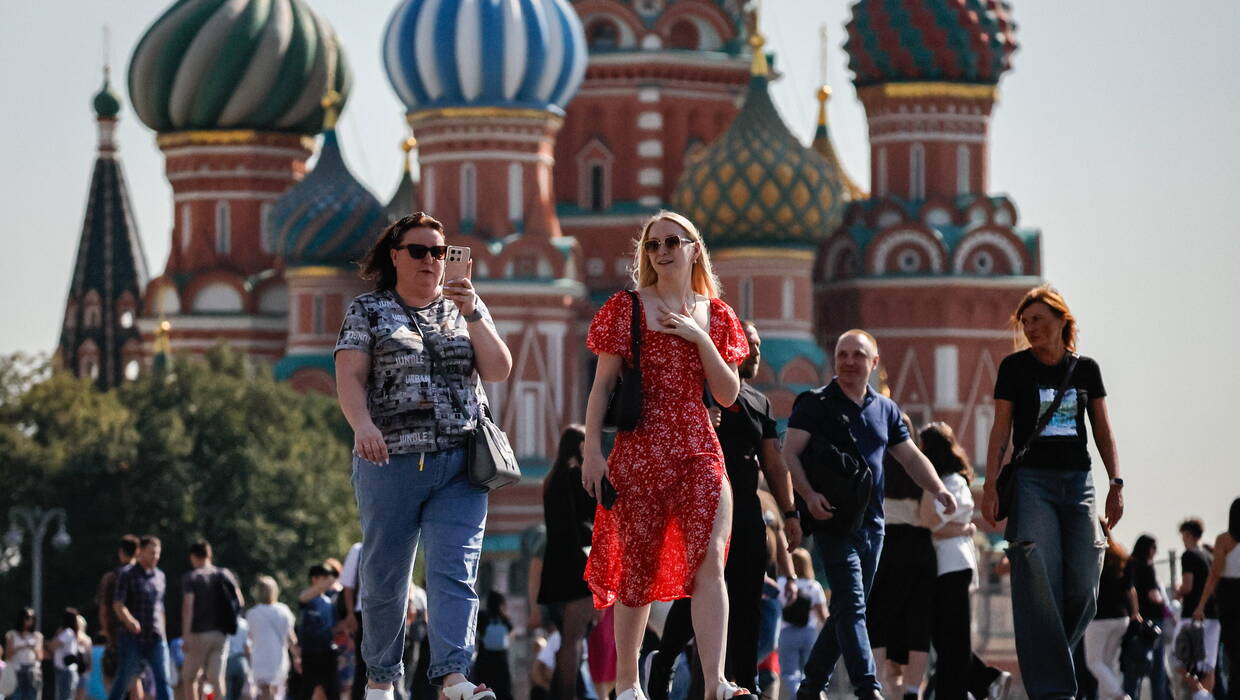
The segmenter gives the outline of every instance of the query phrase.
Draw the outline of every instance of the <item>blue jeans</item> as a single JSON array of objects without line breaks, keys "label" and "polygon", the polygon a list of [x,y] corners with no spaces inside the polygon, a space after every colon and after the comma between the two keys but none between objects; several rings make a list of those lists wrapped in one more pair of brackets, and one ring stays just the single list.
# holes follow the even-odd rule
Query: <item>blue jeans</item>
[{"label": "blue jeans", "polygon": [[167,642],[160,637],[150,641],[141,640],[128,634],[122,634],[118,644],[119,658],[117,672],[107,700],[122,700],[128,691],[134,679],[142,671],[143,663],[150,667],[154,678],[157,700],[172,700],[172,690],[169,680],[169,654]]},{"label": "blue jeans", "polygon": [[815,533],[813,538],[825,568],[824,573],[830,589],[829,617],[819,633],[805,666],[797,698],[816,698],[829,682],[836,663],[842,654],[851,683],[857,693],[880,689],[866,625],[866,602],[872,586],[884,538],[883,528],[868,525],[849,536]]},{"label": "blue jeans", "polygon": [[[1164,644],[1161,636],[1153,645],[1151,671],[1148,677],[1150,681],[1151,700],[1170,700],[1171,696],[1164,653]],[[1146,676],[1129,673],[1124,673],[1124,691],[1132,698],[1141,698],[1141,690]]]},{"label": "blue jeans", "polygon": [[[235,654],[229,656],[226,669],[226,700],[240,700],[250,676],[250,666],[248,658],[243,654]],[[329,700],[337,700],[333,698]]]},{"label": "blue jeans", "polygon": [[802,681],[804,668],[809,658],[819,633],[819,628],[812,623],[802,627],[786,624],[780,633],[778,652],[781,680],[791,695],[796,693]]},{"label": "blue jeans", "polygon": [[407,599],[415,553],[420,538],[425,535],[430,652],[429,677],[434,684],[450,673],[469,674],[473,661],[478,600],[475,588],[488,503],[487,491],[470,485],[465,472],[465,449],[457,448],[423,455],[417,454],[393,455],[387,465],[380,466],[356,456],[353,462],[353,479],[364,539],[359,568],[363,628],[362,653],[371,682],[394,683],[404,674],[403,656]]},{"label": "blue jeans", "polygon": [[79,678],[77,670],[73,667],[62,669],[58,668],[55,673],[56,679],[56,696],[57,700],[72,700],[75,696]]},{"label": "blue jeans", "polygon": [[[34,665],[20,665],[17,670],[17,686],[13,694],[9,696],[9,700],[37,700],[41,695],[41,685],[39,681],[38,668]],[[12,661],[8,663],[17,663]]]},{"label": "blue jeans", "polygon": [[1021,468],[1016,472],[1014,499],[1005,534],[1009,542],[1007,553],[1011,566],[1012,603],[1015,640],[1024,686],[1031,700],[1074,698],[1077,688],[1072,652],[1095,613],[1101,562],[1106,546],[1095,513],[1095,496],[1090,472]]}]

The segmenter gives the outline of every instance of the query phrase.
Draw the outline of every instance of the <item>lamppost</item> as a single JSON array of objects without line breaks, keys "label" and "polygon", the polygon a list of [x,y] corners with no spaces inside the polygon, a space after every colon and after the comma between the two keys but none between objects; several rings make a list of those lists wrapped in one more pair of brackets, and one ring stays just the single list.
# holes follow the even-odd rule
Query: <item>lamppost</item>
[{"label": "lamppost", "polygon": [[42,622],[42,548],[44,538],[53,523],[58,521],[59,527],[51,542],[57,550],[64,550],[70,545],[71,539],[66,528],[67,515],[63,508],[54,508],[46,511],[40,507],[13,506],[9,511],[10,526],[5,538],[5,543],[11,552],[5,561],[16,567],[20,562],[20,549],[25,531],[29,531],[33,537],[31,550],[32,562],[32,607],[40,623]]}]

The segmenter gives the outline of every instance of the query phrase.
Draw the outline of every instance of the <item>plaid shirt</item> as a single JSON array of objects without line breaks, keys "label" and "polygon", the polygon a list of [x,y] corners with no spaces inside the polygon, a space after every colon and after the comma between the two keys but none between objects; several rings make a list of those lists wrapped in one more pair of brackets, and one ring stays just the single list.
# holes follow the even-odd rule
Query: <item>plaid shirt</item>
[{"label": "plaid shirt", "polygon": [[[121,570],[118,575],[113,600],[124,604],[130,614],[136,618],[142,628],[136,638],[144,642],[166,639],[165,626],[164,598],[166,590],[165,574],[158,568],[149,571],[137,563]],[[123,635],[134,637],[128,630],[124,628]]]}]

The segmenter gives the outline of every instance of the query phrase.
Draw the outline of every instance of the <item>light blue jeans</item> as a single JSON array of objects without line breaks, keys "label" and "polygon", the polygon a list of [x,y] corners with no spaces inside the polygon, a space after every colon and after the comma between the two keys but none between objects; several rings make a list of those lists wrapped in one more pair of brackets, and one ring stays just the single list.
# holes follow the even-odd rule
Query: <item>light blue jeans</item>
[{"label": "light blue jeans", "polygon": [[362,653],[371,682],[396,683],[404,673],[402,661],[407,600],[415,553],[420,539],[425,535],[429,636],[431,655],[428,676],[435,685],[449,673],[469,674],[473,661],[478,600],[475,588],[487,510],[488,491],[472,486],[465,475],[465,449],[459,448],[424,454],[393,455],[387,465],[380,466],[356,456],[353,461],[353,479],[363,535],[359,574],[363,625]]},{"label": "light blue jeans", "polygon": [[63,668],[56,668],[56,696],[57,700],[71,700],[75,697],[75,693],[78,685],[79,677],[78,671],[75,667]]},{"label": "light blue jeans", "polygon": [[169,679],[170,662],[168,644],[164,639],[142,640],[127,633],[122,633],[118,643],[119,658],[117,674],[109,693],[108,700],[123,700],[129,690],[134,678],[142,672],[144,664],[151,669],[154,678],[156,700],[172,700],[172,689]]},{"label": "light blue jeans", "polygon": [[1009,544],[1007,553],[1011,566],[1012,603],[1015,641],[1025,689],[1032,700],[1075,698],[1077,690],[1073,651],[1094,616],[1102,558],[1106,545],[1095,512],[1095,495],[1090,472],[1019,468],[1015,475],[1014,499],[1005,534]]}]

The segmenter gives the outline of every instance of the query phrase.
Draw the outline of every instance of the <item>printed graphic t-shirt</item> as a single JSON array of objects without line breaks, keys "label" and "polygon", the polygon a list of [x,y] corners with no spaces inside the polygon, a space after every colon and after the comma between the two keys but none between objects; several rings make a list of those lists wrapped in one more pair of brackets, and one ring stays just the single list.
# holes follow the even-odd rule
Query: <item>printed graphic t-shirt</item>
[{"label": "printed graphic t-shirt", "polygon": [[[363,294],[355,298],[346,312],[334,351],[353,350],[367,353],[371,359],[367,390],[369,414],[383,435],[390,455],[439,451],[463,445],[465,430],[472,428],[479,404],[473,349],[465,320],[456,304],[441,296],[426,307],[409,307],[435,354],[437,366],[432,368],[430,355],[396,294],[390,290]],[[487,324],[492,323],[487,307],[479,300],[476,307]],[[448,391],[455,391],[464,410],[458,411]]]},{"label": "printed graphic t-shirt", "polygon": [[[1027,467],[1073,471],[1088,471],[1092,462],[1089,455],[1085,415],[1090,401],[1106,396],[1099,366],[1093,359],[1080,355],[1070,384],[1059,406],[1047,426],[1031,446],[1021,465]],[[1068,354],[1056,365],[1050,366],[1040,363],[1029,349],[1006,356],[1000,365],[993,398],[1011,401],[1013,405],[1013,450],[1020,450],[1036,427],[1039,416],[1050,406],[1067,370]]]}]

